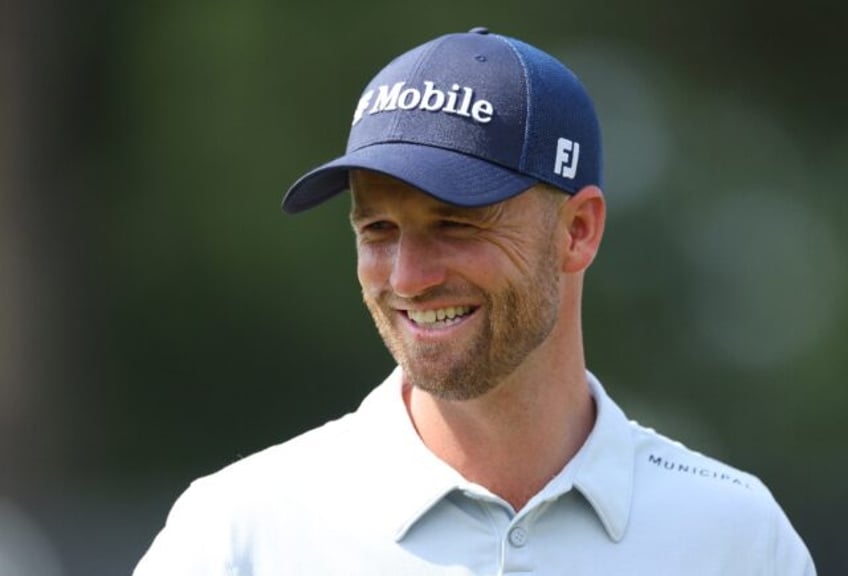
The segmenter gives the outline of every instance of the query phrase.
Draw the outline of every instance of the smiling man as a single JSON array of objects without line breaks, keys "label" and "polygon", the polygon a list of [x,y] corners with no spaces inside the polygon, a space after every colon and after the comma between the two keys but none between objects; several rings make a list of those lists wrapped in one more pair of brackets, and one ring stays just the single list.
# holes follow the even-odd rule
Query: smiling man
[{"label": "smiling man", "polygon": [[394,59],[368,84],[356,106],[346,154],[307,173],[291,187],[282,204],[287,212],[303,211],[349,189],[362,297],[398,366],[351,414],[194,482],[175,504],[166,525],[136,569],[135,575],[468,575],[477,574],[814,575],[810,553],[760,480],[630,422],[585,366],[580,315],[584,275],[599,250],[607,212],[601,186],[601,135],[591,100],[576,76],[551,56],[517,40],[479,30],[439,37]]}]

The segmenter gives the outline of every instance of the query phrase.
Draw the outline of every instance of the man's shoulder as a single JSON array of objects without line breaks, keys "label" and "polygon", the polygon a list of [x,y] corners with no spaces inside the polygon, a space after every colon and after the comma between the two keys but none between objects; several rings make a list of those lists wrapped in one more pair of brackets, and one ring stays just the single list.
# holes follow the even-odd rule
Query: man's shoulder
[{"label": "man's shoulder", "polygon": [[170,511],[168,523],[178,531],[180,526],[222,538],[233,530],[251,532],[258,527],[265,529],[275,526],[285,518],[307,518],[310,510],[328,510],[348,505],[339,489],[361,469],[355,465],[355,455],[357,428],[352,415],[347,415],[240,459],[212,473],[195,479],[181,494]]},{"label": "man's shoulder", "polygon": [[778,507],[769,489],[756,475],[736,467],[718,458],[692,449],[680,442],[633,422],[632,426],[634,441],[635,468],[634,473],[637,480],[637,496],[655,505],[666,505],[685,510],[715,514],[748,515],[752,519],[759,517],[764,519],[777,512]]},{"label": "man's shoulder", "polygon": [[733,562],[740,563],[751,559],[772,564],[789,574],[816,574],[806,548],[768,487],[756,475],[733,466],[719,459],[694,450],[653,430],[631,422],[635,457],[631,525],[637,541],[641,533],[652,539],[661,533],[670,538],[678,538],[688,534],[698,549],[715,552],[728,544],[735,555]]},{"label": "man's shoulder", "polygon": [[374,482],[373,461],[380,458],[382,451],[376,446],[392,435],[385,427],[394,425],[392,421],[391,388],[378,385],[363,401],[358,409],[293,437],[235,461],[212,473],[194,480],[181,496],[175,508],[202,506],[213,503],[212,508],[224,514],[264,507],[269,502],[296,507],[303,503],[306,495],[312,496],[321,495],[321,501],[328,504],[345,499],[342,487],[354,488]]},{"label": "man's shoulder", "polygon": [[342,465],[344,461],[352,457],[358,442],[357,437],[359,433],[354,414],[348,414],[338,419],[330,421],[277,444],[268,447],[237,460],[210,474],[197,479],[192,484],[218,490],[235,487],[241,490],[251,487],[258,489],[265,485],[281,486],[306,478],[313,479]]}]

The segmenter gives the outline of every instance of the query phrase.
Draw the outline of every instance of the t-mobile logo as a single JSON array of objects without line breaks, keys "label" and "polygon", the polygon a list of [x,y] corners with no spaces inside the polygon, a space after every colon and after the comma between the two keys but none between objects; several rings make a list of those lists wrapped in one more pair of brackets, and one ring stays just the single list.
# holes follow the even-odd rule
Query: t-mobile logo
[{"label": "t-mobile logo", "polygon": [[579,157],[580,145],[578,143],[562,137],[558,139],[556,158],[554,169],[555,173],[569,179],[573,179],[576,175]]}]

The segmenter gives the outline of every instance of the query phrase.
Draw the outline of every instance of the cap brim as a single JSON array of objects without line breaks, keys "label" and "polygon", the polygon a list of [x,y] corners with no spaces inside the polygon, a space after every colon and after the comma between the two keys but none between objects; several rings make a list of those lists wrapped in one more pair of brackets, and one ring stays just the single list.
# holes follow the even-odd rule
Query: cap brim
[{"label": "cap brim", "polygon": [[287,192],[282,203],[283,210],[288,213],[297,213],[315,206],[348,188],[348,171],[352,169],[373,170],[396,178],[445,202],[462,206],[481,206],[495,203],[517,195],[535,184],[537,179],[471,156],[432,146],[398,142],[390,142],[371,145],[354,151],[316,168],[298,179]]}]

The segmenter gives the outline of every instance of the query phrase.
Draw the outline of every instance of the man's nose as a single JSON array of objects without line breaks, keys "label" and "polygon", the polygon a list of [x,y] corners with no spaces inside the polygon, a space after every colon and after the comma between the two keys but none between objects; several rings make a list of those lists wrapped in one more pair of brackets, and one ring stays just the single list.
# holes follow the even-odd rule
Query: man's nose
[{"label": "man's nose", "polygon": [[430,289],[443,283],[445,279],[445,267],[437,243],[424,234],[412,233],[405,233],[400,236],[396,250],[390,278],[391,287],[398,296],[409,298],[421,295]]}]

